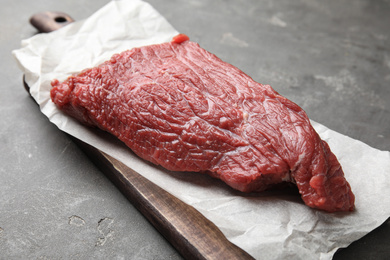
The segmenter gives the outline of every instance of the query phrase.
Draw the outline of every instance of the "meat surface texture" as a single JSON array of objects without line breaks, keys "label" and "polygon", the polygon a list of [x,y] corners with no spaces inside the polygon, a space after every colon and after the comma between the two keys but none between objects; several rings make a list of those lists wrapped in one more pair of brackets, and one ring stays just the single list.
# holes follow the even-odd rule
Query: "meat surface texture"
[{"label": "meat surface texture", "polygon": [[352,211],[354,207],[354,196],[337,159],[325,141],[321,140],[311,125],[306,113],[297,105],[279,94],[268,85],[261,85],[237,68],[223,61],[181,35],[170,42],[137,48],[113,55],[111,59],[94,68],[90,68],[68,78],[63,82],[52,80],[51,98],[58,108],[89,126],[95,126],[111,133],[121,140],[139,156],[144,159],[173,171],[205,172],[223,181],[235,189],[245,192],[257,192],[271,188],[277,184],[288,182],[296,184],[303,200],[308,206],[330,212],[341,211]]}]

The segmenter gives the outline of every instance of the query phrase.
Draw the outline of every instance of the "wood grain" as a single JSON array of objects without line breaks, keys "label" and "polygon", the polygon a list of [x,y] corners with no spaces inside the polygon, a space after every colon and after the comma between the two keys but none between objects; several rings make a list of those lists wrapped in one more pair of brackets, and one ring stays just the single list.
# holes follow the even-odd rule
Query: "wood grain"
[{"label": "wood grain", "polygon": [[193,207],[188,205],[145,178],[119,161],[95,148],[77,139],[71,138],[106,175],[128,199],[179,252],[183,256],[187,259],[253,259],[250,255],[230,242],[216,226]]}]

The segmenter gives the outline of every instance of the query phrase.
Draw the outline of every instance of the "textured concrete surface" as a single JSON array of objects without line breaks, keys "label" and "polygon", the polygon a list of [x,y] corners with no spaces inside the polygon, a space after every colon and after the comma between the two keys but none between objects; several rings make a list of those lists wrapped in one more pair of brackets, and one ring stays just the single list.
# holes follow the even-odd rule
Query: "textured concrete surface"
[{"label": "textured concrete surface", "polygon": [[[343,1],[297,0],[274,1],[270,0],[211,1],[203,0],[171,0],[167,1],[149,0],[151,4],[179,31],[187,34],[205,48],[238,67],[258,81],[272,85],[275,89],[304,108],[310,117],[332,129],[382,150],[390,150],[390,1],[348,0]],[[23,89],[21,73],[11,55],[13,49],[19,48],[21,40],[34,35],[36,31],[28,22],[29,17],[36,12],[54,10],[66,12],[76,20],[85,18],[107,3],[107,0],[85,0],[49,1],[3,0],[0,12],[0,70],[1,76],[0,109],[0,259],[181,259],[180,255],[140,214],[70,140],[45,118],[33,101]],[[390,256],[390,221],[349,247],[337,253],[334,259],[384,259]]]}]

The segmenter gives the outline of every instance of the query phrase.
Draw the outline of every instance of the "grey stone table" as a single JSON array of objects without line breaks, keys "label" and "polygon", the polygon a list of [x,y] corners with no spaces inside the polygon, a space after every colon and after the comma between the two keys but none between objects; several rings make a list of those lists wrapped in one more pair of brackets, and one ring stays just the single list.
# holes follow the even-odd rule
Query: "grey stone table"
[{"label": "grey stone table", "polygon": [[[270,84],[278,91],[304,108],[312,119],[336,131],[362,141],[373,147],[383,150],[390,150],[390,0],[371,1],[367,0],[325,1],[316,0],[276,1],[271,0],[211,1],[201,0],[197,1],[173,0],[167,1],[149,0],[151,4],[179,31],[187,34],[204,48],[240,68],[259,82]],[[87,158],[69,138],[48,121],[24,90],[22,83],[22,75],[11,55],[13,49],[19,48],[21,40],[34,35],[36,31],[27,21],[33,13],[51,10],[62,11],[69,14],[76,20],[86,18],[108,2],[108,0],[81,0],[53,1],[1,0],[0,17],[1,88],[0,97],[0,259],[182,259],[175,249],[164,239]],[[390,257],[390,222],[387,221],[379,228],[335,255],[334,259],[384,259]]]}]

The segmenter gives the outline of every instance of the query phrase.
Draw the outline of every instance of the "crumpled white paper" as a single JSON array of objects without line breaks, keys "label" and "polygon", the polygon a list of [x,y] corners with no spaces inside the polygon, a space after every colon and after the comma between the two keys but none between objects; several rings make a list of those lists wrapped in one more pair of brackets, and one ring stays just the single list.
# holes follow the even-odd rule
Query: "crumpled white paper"
[{"label": "crumpled white paper", "polygon": [[233,191],[220,181],[202,174],[170,172],[145,162],[137,157],[126,147],[115,139],[98,131],[83,126],[59,112],[50,99],[49,93],[51,80],[55,78],[63,80],[68,76],[85,68],[94,66],[111,57],[112,54],[139,46],[170,41],[178,32],[155,10],[147,3],[136,0],[111,1],[87,20],[76,22],[50,34],[40,34],[21,42],[23,47],[12,52],[24,74],[33,98],[38,102],[43,113],[62,130],[92,145],[118,159],[150,180],[185,202],[193,206],[218,226],[228,239],[258,259],[331,259],[338,248],[345,247],[382,224],[390,215],[390,153],[372,148],[361,142],[342,135],[313,121],[313,125],[322,138],[327,141],[343,167],[346,176],[356,197],[356,211],[351,213],[327,213],[306,207],[297,194],[290,191],[270,191],[255,195]]}]

